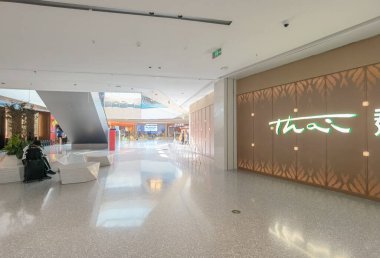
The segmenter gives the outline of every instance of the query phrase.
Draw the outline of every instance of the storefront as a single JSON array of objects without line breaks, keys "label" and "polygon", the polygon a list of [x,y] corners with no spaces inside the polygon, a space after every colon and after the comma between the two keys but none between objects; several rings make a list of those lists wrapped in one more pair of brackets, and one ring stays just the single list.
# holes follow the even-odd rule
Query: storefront
[{"label": "storefront", "polygon": [[141,139],[151,139],[162,138],[167,137],[167,124],[153,123],[139,123],[138,125],[137,123],[137,128],[138,138]]},{"label": "storefront", "polygon": [[180,142],[184,144],[189,142],[189,126],[188,124],[180,123],[175,123],[177,124],[172,124],[168,125],[168,136],[178,142]]},{"label": "storefront", "polygon": [[115,121],[109,120],[108,122],[109,128],[116,128],[121,141],[125,141],[134,140],[137,138],[136,127],[136,123],[129,122]]}]

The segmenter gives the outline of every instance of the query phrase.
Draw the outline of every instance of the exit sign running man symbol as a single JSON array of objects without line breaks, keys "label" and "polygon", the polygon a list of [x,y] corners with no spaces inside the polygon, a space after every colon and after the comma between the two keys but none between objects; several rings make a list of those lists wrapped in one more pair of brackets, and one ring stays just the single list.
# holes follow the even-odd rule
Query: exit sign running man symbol
[{"label": "exit sign running man symbol", "polygon": [[222,54],[222,49],[220,48],[212,52],[212,58],[214,59],[218,57]]}]

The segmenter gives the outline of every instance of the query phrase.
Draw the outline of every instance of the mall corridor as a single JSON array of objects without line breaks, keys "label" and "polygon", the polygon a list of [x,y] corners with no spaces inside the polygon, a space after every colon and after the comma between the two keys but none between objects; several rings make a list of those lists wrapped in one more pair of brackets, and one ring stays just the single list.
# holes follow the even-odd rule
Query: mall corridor
[{"label": "mall corridor", "polygon": [[[146,141],[123,146],[115,152],[114,166],[101,168],[98,180],[82,184],[61,185],[57,174],[51,180],[30,184],[9,184],[0,186],[0,257],[197,257],[324,257],[339,258],[360,257],[380,257],[380,206],[375,202],[352,196],[242,171],[234,173],[216,169],[211,160],[188,152],[188,147],[162,141]],[[90,151],[70,151],[70,145],[47,148],[51,160],[67,157],[73,160]],[[241,213],[232,213],[236,209]]]},{"label": "mall corridor", "polygon": [[206,0],[0,0],[0,258],[234,258],[380,258],[380,0]]}]

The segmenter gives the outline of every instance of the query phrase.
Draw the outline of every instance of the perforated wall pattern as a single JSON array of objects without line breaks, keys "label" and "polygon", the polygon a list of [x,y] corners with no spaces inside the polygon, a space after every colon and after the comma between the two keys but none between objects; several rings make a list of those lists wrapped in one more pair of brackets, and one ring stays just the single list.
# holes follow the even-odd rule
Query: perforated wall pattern
[{"label": "perforated wall pattern", "polygon": [[[238,168],[318,186],[380,200],[380,159],[376,157],[380,154],[380,109],[380,91],[380,64],[375,64],[299,81],[252,92],[237,95],[237,126],[238,136],[237,140]],[[326,115],[331,114],[354,114],[352,118],[338,119],[312,118],[308,119],[292,120],[295,118]],[[316,128],[316,125],[326,129],[326,133]],[[276,121],[280,119],[286,119],[281,124]],[[290,117],[290,122],[285,124]]]}]

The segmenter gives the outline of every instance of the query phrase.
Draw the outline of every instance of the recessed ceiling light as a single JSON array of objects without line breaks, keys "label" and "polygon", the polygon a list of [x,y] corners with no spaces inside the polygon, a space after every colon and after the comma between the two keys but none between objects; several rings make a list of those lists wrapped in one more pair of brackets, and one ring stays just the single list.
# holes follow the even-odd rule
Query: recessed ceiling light
[{"label": "recessed ceiling light", "polygon": [[121,88],[121,86],[119,85],[117,85],[114,87]]},{"label": "recessed ceiling light", "polygon": [[131,90],[134,90],[134,88],[131,88]]},{"label": "recessed ceiling light", "polygon": [[77,84],[75,83],[72,85],[77,86]]},{"label": "recessed ceiling light", "polygon": [[3,85],[7,84],[5,82],[1,82],[2,86]]},{"label": "recessed ceiling light", "polygon": [[142,45],[140,41],[137,41],[136,44],[137,47],[141,47],[141,45]]},{"label": "recessed ceiling light", "polygon": [[149,15],[154,15],[154,12],[149,12]]},{"label": "recessed ceiling light", "polygon": [[147,67],[150,69],[153,67],[151,66]]},{"label": "recessed ceiling light", "polygon": [[161,65],[160,67],[157,68],[160,69],[161,69]]}]

